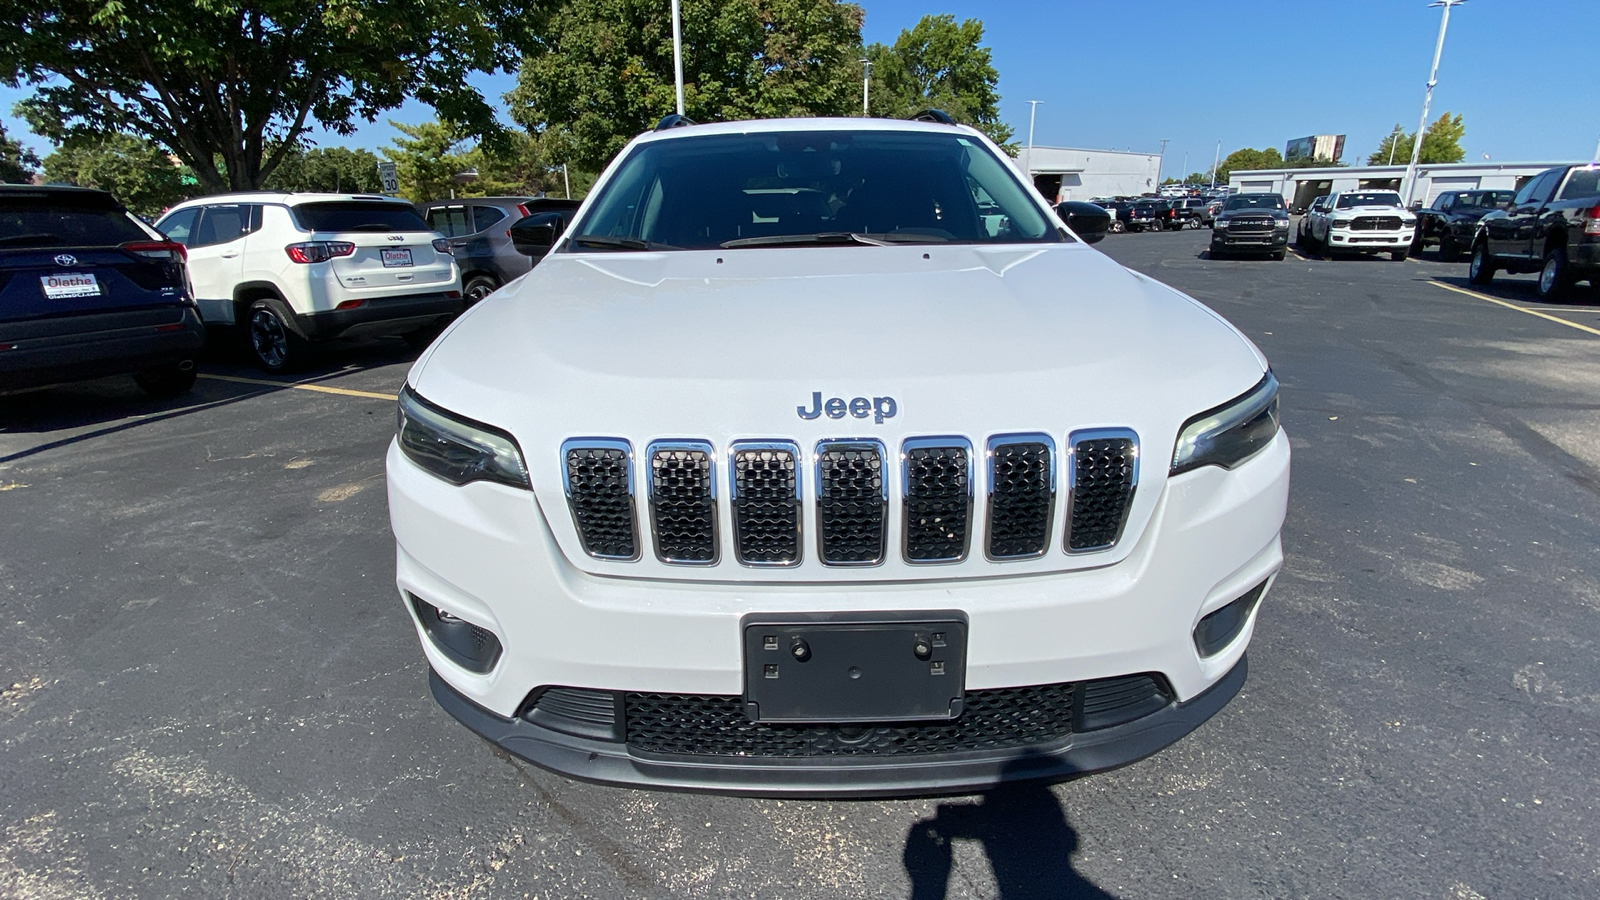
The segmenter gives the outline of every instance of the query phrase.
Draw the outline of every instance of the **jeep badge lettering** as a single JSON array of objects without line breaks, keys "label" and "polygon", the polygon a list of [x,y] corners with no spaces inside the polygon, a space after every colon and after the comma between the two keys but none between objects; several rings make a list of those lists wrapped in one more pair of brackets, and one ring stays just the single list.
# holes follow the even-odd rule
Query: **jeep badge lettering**
[{"label": "jeep badge lettering", "polygon": [[847,401],[842,398],[836,397],[824,400],[821,392],[813,392],[810,410],[803,405],[797,407],[797,413],[802,420],[814,420],[825,414],[832,419],[842,419],[847,413],[855,418],[862,419],[872,416],[876,424],[883,424],[886,420],[894,417],[898,411],[898,402],[892,397],[882,396],[873,398],[857,397]]}]

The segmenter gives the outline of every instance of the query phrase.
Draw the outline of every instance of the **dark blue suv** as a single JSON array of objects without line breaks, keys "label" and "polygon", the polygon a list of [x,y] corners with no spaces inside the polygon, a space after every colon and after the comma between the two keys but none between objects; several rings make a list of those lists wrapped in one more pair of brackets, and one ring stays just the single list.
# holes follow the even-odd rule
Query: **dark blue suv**
[{"label": "dark blue suv", "polygon": [[99,190],[54,186],[0,185],[0,391],[128,373],[150,394],[167,397],[189,390],[196,378],[195,360],[206,338],[188,282],[185,250],[135,218],[111,195]]}]

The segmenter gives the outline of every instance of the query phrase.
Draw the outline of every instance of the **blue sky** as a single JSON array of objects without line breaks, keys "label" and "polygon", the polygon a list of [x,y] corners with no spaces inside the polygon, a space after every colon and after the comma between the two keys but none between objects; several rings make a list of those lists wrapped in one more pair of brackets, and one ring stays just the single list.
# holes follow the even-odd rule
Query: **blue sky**
[{"label": "blue sky", "polygon": [[[1316,133],[1347,133],[1346,162],[1361,163],[1396,123],[1415,129],[1440,16],[1425,0],[1117,0],[991,0],[987,2],[858,0],[866,11],[864,39],[888,43],[927,13],[982,19],[1000,78],[1003,117],[1026,141],[1029,99],[1041,100],[1035,130],[1036,144],[1156,152],[1166,138],[1166,174],[1208,170],[1218,140],[1224,154],[1241,147],[1282,147],[1289,139]],[[1474,0],[1453,9],[1430,120],[1446,110],[1464,115],[1467,158],[1538,162],[1590,158],[1600,137],[1600,102],[1592,86],[1600,3],[1595,0]],[[426,106],[411,103],[360,129],[352,139],[327,138],[326,143],[381,148],[396,134],[384,120],[415,122],[432,117]],[[49,148],[8,112],[27,91],[0,88],[7,129],[43,153]],[[475,84],[495,101],[515,82],[511,75],[477,77]],[[1534,73],[1559,64],[1553,81]]]}]

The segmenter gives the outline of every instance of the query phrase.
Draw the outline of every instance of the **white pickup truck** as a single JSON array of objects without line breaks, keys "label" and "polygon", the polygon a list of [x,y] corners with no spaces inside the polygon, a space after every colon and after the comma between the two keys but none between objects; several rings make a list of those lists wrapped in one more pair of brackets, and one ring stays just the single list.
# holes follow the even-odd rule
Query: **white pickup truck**
[{"label": "white pickup truck", "polygon": [[1269,364],[1249,339],[1192,298],[1118,264],[1075,236],[982,133],[931,113],[922,121],[826,118],[687,124],[675,116],[619,153],[556,245],[532,270],[466,311],[416,362],[400,395],[398,433],[386,459],[400,603],[418,633],[436,699],[458,720],[508,751],[575,778],[648,787],[770,795],[898,795],[973,791],[1020,778],[1062,779],[1128,763],[1176,741],[1222,708],[1245,681],[1245,656],[1261,601],[1279,568],[1291,460]]},{"label": "white pickup truck", "polygon": [[1384,190],[1359,190],[1334,193],[1320,205],[1314,204],[1308,213],[1302,244],[1306,237],[1328,260],[1347,254],[1386,252],[1396,261],[1406,260],[1415,234],[1416,216],[1405,209],[1398,192]]}]

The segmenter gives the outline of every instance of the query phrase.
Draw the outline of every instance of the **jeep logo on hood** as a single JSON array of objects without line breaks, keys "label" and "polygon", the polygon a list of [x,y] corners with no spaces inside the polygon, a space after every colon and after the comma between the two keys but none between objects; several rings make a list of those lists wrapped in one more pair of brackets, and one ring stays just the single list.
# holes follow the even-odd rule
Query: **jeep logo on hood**
[{"label": "jeep logo on hood", "polygon": [[858,420],[873,417],[876,424],[881,424],[898,413],[898,402],[892,397],[883,396],[870,398],[857,397],[847,401],[842,398],[836,397],[824,400],[821,392],[813,392],[810,409],[803,405],[797,407],[797,413],[802,420],[814,420],[825,414],[829,419],[843,419],[847,413]]}]

